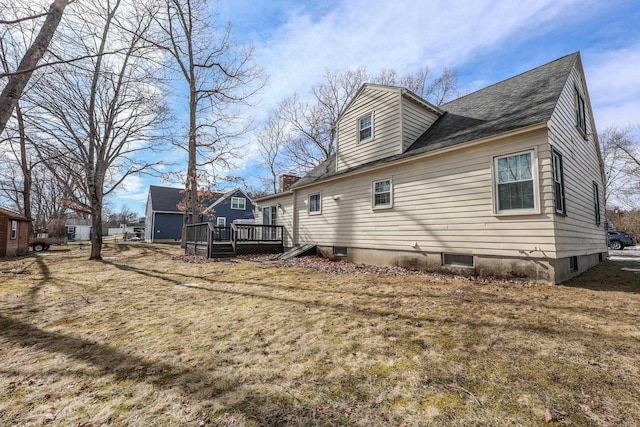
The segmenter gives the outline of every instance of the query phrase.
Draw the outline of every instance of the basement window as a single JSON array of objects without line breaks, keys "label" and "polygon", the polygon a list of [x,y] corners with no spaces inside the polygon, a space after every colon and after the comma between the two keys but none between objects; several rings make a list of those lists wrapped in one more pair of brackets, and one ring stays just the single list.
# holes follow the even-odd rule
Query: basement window
[{"label": "basement window", "polygon": [[347,251],[348,251],[347,247],[342,247],[334,246],[333,249],[333,255],[336,256],[347,256]]},{"label": "basement window", "polygon": [[445,266],[468,267],[474,267],[474,255],[460,254],[442,253],[442,265]]},{"label": "basement window", "polygon": [[577,256],[573,256],[569,258],[570,266],[570,272],[577,272],[578,270],[578,261]]}]

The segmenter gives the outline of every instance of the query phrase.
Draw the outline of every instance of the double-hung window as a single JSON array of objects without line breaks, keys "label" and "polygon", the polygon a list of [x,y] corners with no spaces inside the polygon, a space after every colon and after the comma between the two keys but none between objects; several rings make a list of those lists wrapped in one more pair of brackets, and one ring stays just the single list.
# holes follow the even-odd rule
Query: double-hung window
[{"label": "double-hung window", "polygon": [[11,220],[11,224],[10,237],[12,240],[16,239],[18,234],[18,221],[16,220]]},{"label": "double-hung window", "polygon": [[392,186],[391,179],[386,179],[382,180],[373,182],[373,208],[388,208],[392,207]]},{"label": "double-hung window", "polygon": [[552,163],[554,186],[555,209],[556,213],[566,214],[565,193],[564,186],[563,163],[562,156],[556,150],[552,150]]},{"label": "double-hung window", "polygon": [[361,142],[367,141],[373,137],[373,114],[369,112],[369,114],[358,119],[358,141]]},{"label": "double-hung window", "polygon": [[601,224],[600,205],[599,189],[598,184],[594,181],[592,182],[593,192],[594,203],[595,215],[595,222],[598,226]]},{"label": "double-hung window", "polygon": [[496,195],[497,209],[498,214],[508,211],[525,210],[531,210],[535,209],[535,198],[533,172],[533,151],[505,156],[495,158]]},{"label": "double-hung window", "polygon": [[577,88],[575,88],[575,104],[576,122],[576,126],[586,135],[587,131],[586,122],[586,111],[585,102],[583,97]]},{"label": "double-hung window", "polygon": [[316,193],[314,194],[310,194],[308,197],[308,213],[311,215],[316,215],[321,213],[321,195],[320,193]]},{"label": "double-hung window", "polygon": [[231,209],[240,210],[245,210],[246,208],[246,199],[241,197],[231,197]]}]

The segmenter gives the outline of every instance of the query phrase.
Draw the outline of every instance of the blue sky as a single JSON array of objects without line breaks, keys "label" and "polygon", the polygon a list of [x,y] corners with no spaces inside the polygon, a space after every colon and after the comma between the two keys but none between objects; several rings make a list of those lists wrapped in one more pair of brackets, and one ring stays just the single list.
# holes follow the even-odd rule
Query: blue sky
[{"label": "blue sky", "polygon": [[[283,0],[222,0],[214,4],[221,22],[231,22],[237,41],[254,45],[256,62],[270,78],[258,106],[247,113],[259,120],[278,102],[295,92],[305,95],[311,86],[320,80],[324,69],[345,69],[365,66],[374,73],[381,68],[392,68],[401,73],[414,71],[427,65],[437,74],[445,67],[453,68],[459,75],[458,88],[465,92],[471,92],[533,68],[575,51],[581,52],[597,127],[600,131],[613,124],[623,126],[640,122],[640,1],[544,0],[525,2],[510,0],[477,0],[473,2],[454,0],[351,0],[305,1]],[[149,184],[167,185],[158,179],[136,177],[127,181],[125,186],[111,201],[117,211],[123,204],[142,215]],[[250,177],[255,169],[255,159],[250,148],[230,173]]]}]

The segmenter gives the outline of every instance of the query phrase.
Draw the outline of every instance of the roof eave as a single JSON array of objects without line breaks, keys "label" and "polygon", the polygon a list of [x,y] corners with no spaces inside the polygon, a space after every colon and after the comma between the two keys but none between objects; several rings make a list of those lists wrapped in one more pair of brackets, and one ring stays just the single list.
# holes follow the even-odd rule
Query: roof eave
[{"label": "roof eave", "polygon": [[445,153],[456,151],[461,149],[483,144],[489,142],[514,136],[542,129],[548,128],[548,121],[545,121],[487,137],[482,138],[461,143],[451,146],[397,159],[345,173],[332,176],[298,186],[291,190],[297,190],[313,186],[322,183],[324,183],[362,174],[381,169],[415,161]]},{"label": "roof eave", "polygon": [[293,190],[296,190],[292,188],[292,189],[286,191],[273,194],[261,197],[254,200],[256,203],[268,200],[293,194]]}]

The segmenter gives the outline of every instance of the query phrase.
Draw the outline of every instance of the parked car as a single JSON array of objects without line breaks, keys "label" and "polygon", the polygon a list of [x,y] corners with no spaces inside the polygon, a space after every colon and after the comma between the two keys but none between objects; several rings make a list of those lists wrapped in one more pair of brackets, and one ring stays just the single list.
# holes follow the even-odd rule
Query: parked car
[{"label": "parked car", "polygon": [[628,233],[624,231],[608,231],[608,245],[610,249],[615,250],[622,250],[628,246],[635,246],[636,244],[635,236]]}]

